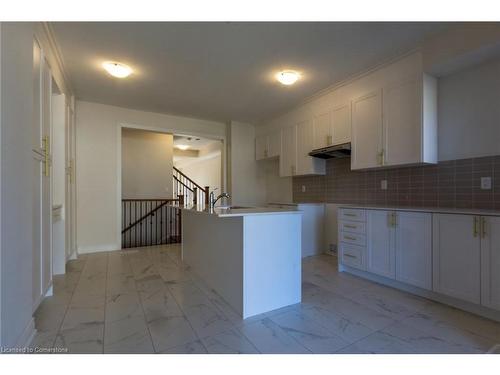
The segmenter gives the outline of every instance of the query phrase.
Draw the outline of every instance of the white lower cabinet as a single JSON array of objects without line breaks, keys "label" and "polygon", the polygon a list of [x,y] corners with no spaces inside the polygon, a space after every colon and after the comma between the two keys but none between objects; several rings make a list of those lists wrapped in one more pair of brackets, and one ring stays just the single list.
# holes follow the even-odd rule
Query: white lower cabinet
[{"label": "white lower cabinet", "polygon": [[450,214],[434,214],[433,219],[433,291],[466,301],[478,304],[481,302],[481,256],[480,252],[481,246],[481,240],[479,232],[479,217],[470,215]]},{"label": "white lower cabinet", "polygon": [[482,305],[495,309],[500,310],[500,217],[483,217],[481,219],[481,292],[481,301]]},{"label": "white lower cabinet", "polygon": [[432,214],[428,213],[410,212],[396,212],[394,223],[396,229],[395,234],[396,280],[425,289],[432,290]]},{"label": "white lower cabinet", "polygon": [[395,279],[395,252],[394,229],[391,221],[393,213],[389,211],[375,210],[367,210],[367,271],[386,277]]}]

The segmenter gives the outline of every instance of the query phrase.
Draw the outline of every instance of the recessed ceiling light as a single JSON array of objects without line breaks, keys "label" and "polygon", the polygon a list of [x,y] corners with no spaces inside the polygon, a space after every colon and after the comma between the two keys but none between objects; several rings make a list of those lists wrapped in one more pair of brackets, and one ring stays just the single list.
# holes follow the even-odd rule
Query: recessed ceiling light
[{"label": "recessed ceiling light", "polygon": [[284,85],[292,85],[300,78],[300,74],[298,72],[290,70],[280,71],[276,76],[277,80]]},{"label": "recessed ceiling light", "polygon": [[190,147],[187,145],[176,145],[176,149],[177,148],[181,150],[186,150]]},{"label": "recessed ceiling light", "polygon": [[132,73],[132,69],[128,66],[124,64],[116,62],[104,62],[102,65],[107,72],[111,75],[118,78],[125,78],[131,74]]}]

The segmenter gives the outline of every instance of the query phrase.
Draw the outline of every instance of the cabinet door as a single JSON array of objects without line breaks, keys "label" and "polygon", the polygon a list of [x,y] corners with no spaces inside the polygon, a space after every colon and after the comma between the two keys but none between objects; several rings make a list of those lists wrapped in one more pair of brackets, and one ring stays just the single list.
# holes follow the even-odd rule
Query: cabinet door
[{"label": "cabinet door", "polygon": [[332,144],[331,121],[331,115],[329,110],[326,110],[315,115],[313,121],[314,140],[313,145],[313,149],[316,149],[326,147]]},{"label": "cabinet door", "polygon": [[260,136],[256,137],[255,142],[255,146],[256,160],[260,160],[266,158],[268,155],[268,136],[266,135],[262,135],[264,136]]},{"label": "cabinet door", "polygon": [[286,128],[282,129],[281,136],[281,142],[280,165],[280,176],[283,177],[292,176],[295,174],[296,164],[296,150],[297,146],[296,141],[296,126]]},{"label": "cabinet door", "polygon": [[422,133],[421,110],[421,85],[417,79],[412,79],[401,83],[384,88],[383,98],[384,112],[383,141],[384,157],[384,165],[401,165],[414,163],[418,163],[422,161]]},{"label": "cabinet door", "polygon": [[332,144],[341,144],[351,142],[351,106],[350,102],[340,106],[335,107],[332,111],[331,118],[333,137]]},{"label": "cabinet door", "polygon": [[475,216],[468,215],[433,214],[433,290],[443,294],[477,304],[480,303],[480,243],[479,230],[476,224],[479,218]]},{"label": "cabinet door", "polygon": [[367,270],[373,273],[386,277],[395,279],[395,256],[394,229],[391,225],[391,216],[392,212],[379,210],[367,210]]},{"label": "cabinet door", "polygon": [[313,148],[313,125],[312,120],[306,120],[297,124],[297,156],[296,173],[294,174],[300,175],[325,174],[325,160],[312,157],[308,155]]},{"label": "cabinet door", "polygon": [[361,169],[375,167],[381,165],[379,154],[382,148],[382,110],[381,91],[379,90],[370,94],[354,100],[352,104],[352,146],[351,169]]},{"label": "cabinet door", "polygon": [[274,132],[268,135],[268,157],[275,157],[280,155],[281,141],[281,135],[279,131],[278,132]]},{"label": "cabinet door", "polygon": [[396,238],[395,242],[396,266],[396,279],[402,282],[426,289],[432,290],[432,215],[428,213],[404,212],[397,212],[395,218]]},{"label": "cabinet door", "polygon": [[500,217],[482,217],[481,220],[481,266],[481,275],[482,279],[481,288],[481,304],[494,309],[500,310]]}]

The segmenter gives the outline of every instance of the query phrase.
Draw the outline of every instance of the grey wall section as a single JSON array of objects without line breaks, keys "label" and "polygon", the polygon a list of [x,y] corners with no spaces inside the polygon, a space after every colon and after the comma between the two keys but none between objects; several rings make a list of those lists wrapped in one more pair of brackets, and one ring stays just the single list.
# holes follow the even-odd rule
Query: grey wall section
[{"label": "grey wall section", "polygon": [[494,60],[439,79],[438,100],[438,118],[439,160],[448,160],[470,158],[485,156],[491,156],[500,154],[500,107],[499,103],[500,85],[500,60]]},{"label": "grey wall section", "polygon": [[0,32],[1,42],[0,64],[1,68],[1,118],[1,147],[0,167],[1,175],[1,270],[0,274],[1,280],[1,346],[6,347],[22,344],[19,340],[28,335],[32,319],[32,212],[33,197],[32,140],[33,87],[32,83],[33,55],[33,23],[2,23]]}]

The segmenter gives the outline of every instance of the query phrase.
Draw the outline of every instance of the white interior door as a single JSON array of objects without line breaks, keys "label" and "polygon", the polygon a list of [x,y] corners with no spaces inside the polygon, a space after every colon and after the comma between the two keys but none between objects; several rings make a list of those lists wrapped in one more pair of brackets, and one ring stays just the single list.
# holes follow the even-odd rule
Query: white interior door
[{"label": "white interior door", "polygon": [[468,215],[434,214],[433,219],[433,290],[440,293],[466,301],[478,304],[480,303],[480,239],[477,221],[479,217]]},{"label": "white interior door", "polygon": [[41,301],[48,291],[52,283],[51,235],[51,197],[50,174],[50,111],[51,77],[50,71],[39,45],[35,41],[34,46],[33,77],[34,91],[33,97],[34,101],[33,144],[32,152],[33,156],[34,189],[33,228],[33,311],[37,308]]},{"label": "white interior door", "polygon": [[361,169],[375,167],[381,165],[380,154],[382,147],[382,106],[381,89],[352,101],[352,146],[351,169]]},{"label": "white interior door", "polygon": [[428,213],[406,212],[396,212],[396,279],[402,282],[426,289],[432,290],[432,214]]},{"label": "white interior door", "polygon": [[390,216],[393,212],[378,210],[367,210],[367,270],[382,276],[394,279],[395,277],[395,238],[394,229],[391,224],[391,220]]},{"label": "white interior door", "polygon": [[492,217],[482,217],[481,246],[481,275],[482,279],[481,288],[481,304],[494,309],[500,310],[500,217]]}]

